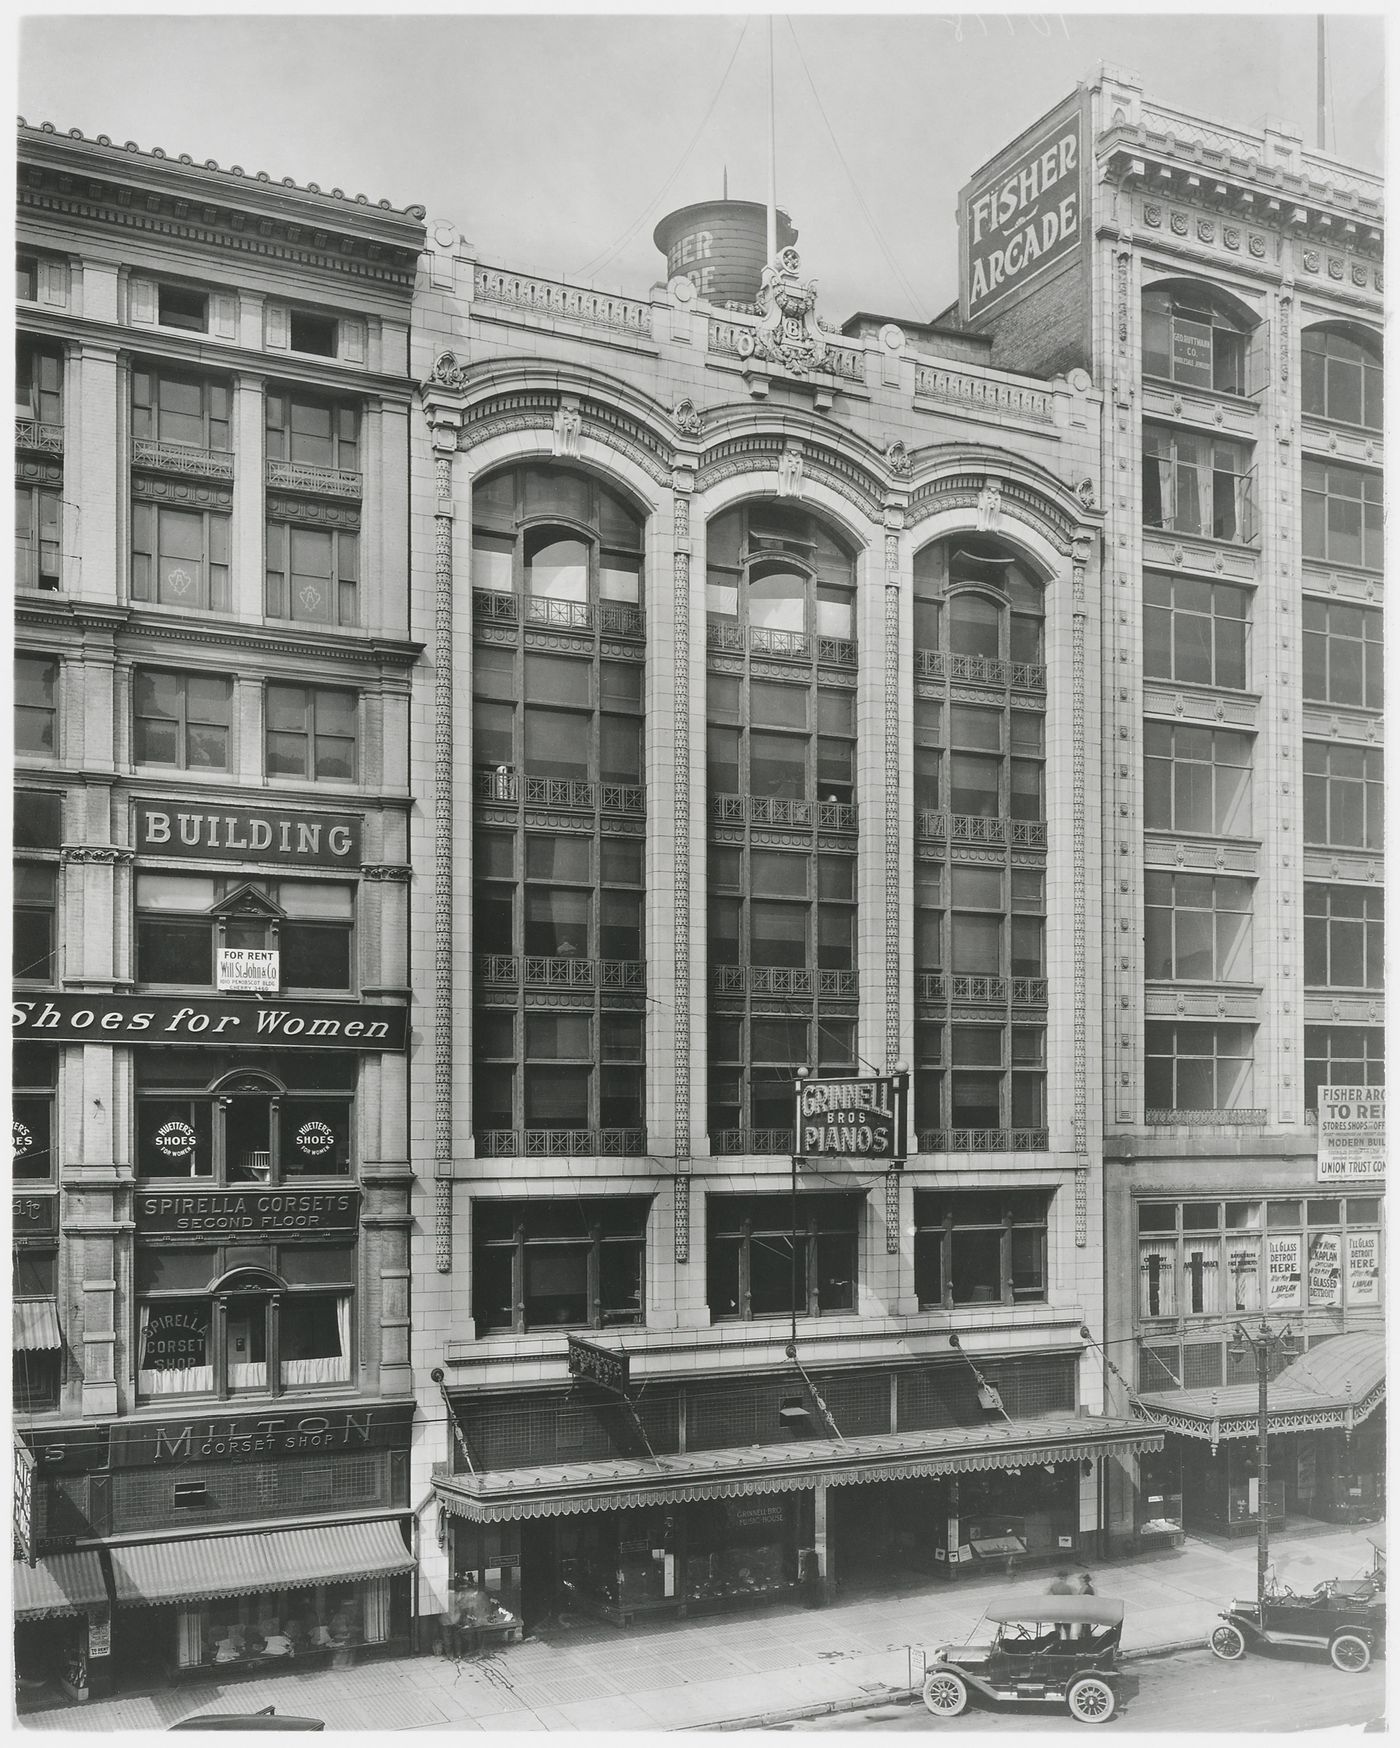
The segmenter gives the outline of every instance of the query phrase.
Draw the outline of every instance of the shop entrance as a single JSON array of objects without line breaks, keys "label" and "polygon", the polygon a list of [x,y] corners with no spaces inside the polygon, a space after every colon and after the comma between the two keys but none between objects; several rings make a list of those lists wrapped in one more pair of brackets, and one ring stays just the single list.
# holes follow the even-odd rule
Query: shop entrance
[{"label": "shop entrance", "polygon": [[524,1632],[528,1633],[554,1612],[557,1605],[557,1557],[555,1543],[555,1523],[544,1519],[527,1519],[519,1524],[519,1603]]},{"label": "shop entrance", "polygon": [[947,1520],[946,1488],[939,1480],[912,1479],[829,1488],[827,1514],[831,1572],[840,1584],[857,1586],[896,1570],[925,1573],[934,1570],[940,1520]]},{"label": "shop entrance", "polygon": [[140,1692],[165,1688],[173,1664],[179,1611],[175,1606],[114,1608],[112,1627],[112,1663],[115,1689],[119,1692]]}]

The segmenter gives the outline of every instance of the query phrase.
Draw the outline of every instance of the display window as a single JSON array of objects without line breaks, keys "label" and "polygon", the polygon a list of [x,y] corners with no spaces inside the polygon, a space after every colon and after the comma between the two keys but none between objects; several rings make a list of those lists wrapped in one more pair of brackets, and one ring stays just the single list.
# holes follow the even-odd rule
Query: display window
[{"label": "display window", "polygon": [[313,1654],[347,1652],[359,1647],[384,1643],[391,1636],[391,1580],[386,1577],[206,1601],[179,1611],[177,1622],[177,1664],[180,1669],[204,1668],[233,1670],[230,1666],[289,1667]]}]

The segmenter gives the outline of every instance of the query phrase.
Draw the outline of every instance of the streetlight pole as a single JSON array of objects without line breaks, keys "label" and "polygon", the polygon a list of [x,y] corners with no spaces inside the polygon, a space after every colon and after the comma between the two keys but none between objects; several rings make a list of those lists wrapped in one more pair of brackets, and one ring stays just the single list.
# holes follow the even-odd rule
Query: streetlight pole
[{"label": "streetlight pole", "polygon": [[1273,1329],[1264,1315],[1257,1331],[1252,1334],[1241,1324],[1236,1324],[1231,1357],[1241,1360],[1246,1346],[1253,1351],[1258,1388],[1257,1429],[1259,1507],[1258,1511],[1256,1592],[1262,1623],[1269,1553],[1269,1466],[1268,1391],[1271,1359],[1277,1349],[1289,1350],[1292,1344],[1291,1332],[1287,1324],[1280,1330]]}]

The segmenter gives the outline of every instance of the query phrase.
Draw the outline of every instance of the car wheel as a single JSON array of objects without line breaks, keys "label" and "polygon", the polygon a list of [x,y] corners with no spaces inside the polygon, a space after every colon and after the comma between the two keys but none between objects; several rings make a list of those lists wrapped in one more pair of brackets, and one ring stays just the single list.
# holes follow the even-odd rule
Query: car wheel
[{"label": "car wheel", "polygon": [[1237,1660],[1243,1656],[1246,1648],[1244,1636],[1236,1626],[1227,1623],[1214,1628],[1208,1639],[1208,1645],[1213,1654],[1224,1660]]},{"label": "car wheel", "polygon": [[965,1683],[955,1672],[944,1670],[935,1670],[927,1675],[923,1685],[923,1700],[928,1710],[936,1716],[953,1717],[960,1715],[966,1708],[968,1703],[968,1691]]},{"label": "car wheel", "polygon": [[1090,1676],[1081,1678],[1073,1682],[1068,1691],[1067,1700],[1069,1711],[1079,1721],[1087,1723],[1099,1723],[1107,1721],[1115,1713],[1116,1701],[1111,1685],[1099,1678]]},{"label": "car wheel", "polygon": [[1329,1654],[1332,1662],[1337,1669],[1351,1673],[1364,1672],[1370,1665],[1372,1658],[1370,1644],[1357,1633],[1344,1632],[1336,1635],[1329,1644]]}]

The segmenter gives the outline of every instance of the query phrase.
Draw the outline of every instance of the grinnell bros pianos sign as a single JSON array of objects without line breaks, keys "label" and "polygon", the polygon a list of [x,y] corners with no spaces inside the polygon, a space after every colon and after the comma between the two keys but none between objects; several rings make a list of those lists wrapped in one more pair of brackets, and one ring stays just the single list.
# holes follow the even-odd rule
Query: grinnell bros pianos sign
[{"label": "grinnell bros pianos sign", "polygon": [[796,1103],[796,1153],[802,1157],[846,1157],[892,1161],[907,1158],[907,1073],[884,1077],[835,1079],[798,1079]]},{"label": "grinnell bros pianos sign", "polygon": [[17,1041],[130,1043],[278,1048],[324,1048],[379,1051],[404,1050],[407,1036],[407,1009],[384,1004],[261,1001],[231,997],[163,997],[62,993],[49,996],[15,998],[12,1003],[12,1035]]}]

